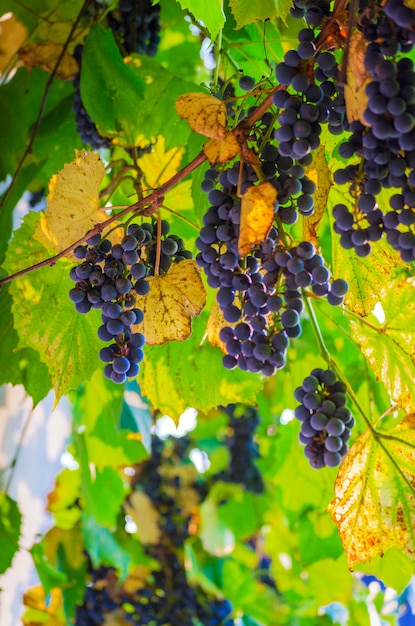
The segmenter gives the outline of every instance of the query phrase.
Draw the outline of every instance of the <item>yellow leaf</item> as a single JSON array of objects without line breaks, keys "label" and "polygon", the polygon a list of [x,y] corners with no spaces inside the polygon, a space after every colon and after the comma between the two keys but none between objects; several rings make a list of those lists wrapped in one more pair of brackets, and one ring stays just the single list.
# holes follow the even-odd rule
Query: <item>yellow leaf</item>
[{"label": "yellow leaf", "polygon": [[206,292],[196,263],[192,260],[184,260],[171,266],[170,270],[162,276],[149,277],[150,291],[148,295],[137,298],[137,306],[143,310],[144,320],[141,324],[135,327],[145,335],[147,345],[159,345],[172,340],[182,341],[189,337],[191,330],[191,320],[193,316],[198,316],[205,306],[206,298]]},{"label": "yellow leaf", "polygon": [[18,21],[14,15],[10,13],[7,13],[0,18],[0,38],[1,42],[0,51],[0,75],[11,60],[21,44],[24,42],[27,36],[27,29],[22,23]]},{"label": "yellow leaf", "polygon": [[127,578],[123,581],[122,588],[127,594],[133,594],[139,590],[145,588],[148,584],[148,577],[151,570],[143,565],[138,565],[133,571]]},{"label": "yellow leaf", "polygon": [[153,189],[163,184],[171,178],[179,169],[185,149],[185,147],[175,147],[168,151],[165,150],[165,141],[163,136],[159,136],[151,152],[143,155],[140,159],[140,167],[144,173],[144,177],[147,189],[151,188]]},{"label": "yellow leaf", "polygon": [[223,101],[213,96],[203,93],[190,93],[182,95],[178,98],[175,105],[178,115],[187,121],[192,130],[208,137],[217,139],[224,140],[226,136],[226,107]]},{"label": "yellow leaf", "polygon": [[368,429],[353,445],[340,466],[335,486],[335,496],[328,509],[338,527],[350,568],[361,562],[369,561],[394,546],[414,558],[415,552],[415,414],[408,416],[383,438],[375,439]]},{"label": "yellow leaf", "polygon": [[208,320],[206,328],[206,335],[209,341],[212,346],[218,346],[226,355],[226,344],[220,339],[219,335],[221,328],[228,325],[233,326],[225,321],[220,306],[215,298]]},{"label": "yellow leaf", "polygon": [[414,279],[397,278],[378,288],[377,295],[385,316],[385,320],[381,325],[373,316],[370,324],[350,322],[353,339],[359,345],[362,352],[371,366],[378,380],[382,381],[392,399],[404,410],[408,413],[415,412],[415,349],[415,306],[414,295],[415,283]]},{"label": "yellow leaf", "polygon": [[66,164],[51,180],[49,184],[49,194],[47,200],[47,210],[42,216],[34,236],[35,239],[47,247],[59,252],[75,241],[79,240],[88,230],[106,219],[105,212],[99,210],[100,203],[98,192],[99,186],[105,175],[105,168],[98,154],[76,151],[76,158],[70,164]]},{"label": "yellow leaf", "polygon": [[158,522],[159,515],[150,498],[143,492],[135,491],[129,497],[124,506],[126,513],[131,516],[137,527],[137,533],[141,541],[144,545],[151,544],[155,544],[159,543],[161,533]]},{"label": "yellow leaf", "polygon": [[415,10],[415,0],[404,0],[403,4],[409,8],[413,10]]},{"label": "yellow leaf", "polygon": [[[47,603],[46,600],[45,591],[42,585],[38,585],[27,590],[23,595],[23,602],[26,607],[30,609],[34,609],[49,615],[55,619],[46,623],[56,625],[64,625],[64,622],[59,619],[62,609],[63,601],[62,590],[59,588],[53,588],[48,595]],[[24,621],[23,621],[23,623],[29,623]]]},{"label": "yellow leaf", "polygon": [[249,187],[243,196],[241,202],[241,216],[240,231],[238,243],[238,251],[241,256],[248,254],[253,246],[265,240],[272,226],[274,218],[275,203],[277,195],[275,187],[271,183],[267,182],[259,185]]},{"label": "yellow leaf", "polygon": [[223,140],[222,139],[212,138],[205,143],[203,150],[211,165],[218,163],[224,163],[234,158],[240,151],[240,147],[235,136],[232,133],[228,132]]},{"label": "yellow leaf", "polygon": [[[20,59],[28,69],[29,71],[35,67],[40,67],[49,72],[52,72],[63,49],[63,45],[56,43],[34,43],[23,47],[18,50],[18,55]],[[65,52],[63,57],[55,74],[58,79],[65,80],[72,80],[79,70],[78,64],[74,57],[67,52]]]},{"label": "yellow leaf", "polygon": [[325,154],[325,149],[324,145],[320,145],[318,149],[314,152],[312,165],[306,170],[306,174],[316,185],[316,191],[314,195],[314,211],[311,216],[303,218],[303,240],[311,241],[318,247],[318,240],[317,235],[319,226],[327,208],[329,194],[332,184],[332,179]]},{"label": "yellow leaf", "polygon": [[364,120],[363,114],[367,106],[368,98],[365,91],[366,86],[372,79],[371,75],[366,69],[364,65],[364,60],[367,43],[360,31],[354,31],[351,36],[346,75],[347,82],[344,89],[344,93],[346,105],[346,111],[348,122],[359,120],[363,125],[368,126],[368,123]]}]

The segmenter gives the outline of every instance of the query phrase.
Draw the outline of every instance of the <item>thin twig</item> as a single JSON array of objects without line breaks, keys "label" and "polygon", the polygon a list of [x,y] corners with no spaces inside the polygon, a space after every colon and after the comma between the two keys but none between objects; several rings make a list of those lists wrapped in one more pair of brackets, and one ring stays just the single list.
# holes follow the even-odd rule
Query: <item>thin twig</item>
[{"label": "thin twig", "polygon": [[141,199],[133,205],[127,207],[118,213],[109,217],[107,220],[98,224],[87,232],[84,236],[57,254],[33,265],[23,269],[0,280],[0,286],[8,283],[17,278],[37,269],[47,266],[52,266],[60,259],[64,257],[76,247],[94,235],[100,233],[109,225],[128,213],[133,212],[137,214],[150,215],[158,209],[166,192],[173,187],[206,160],[206,156],[202,151],[188,164],[178,172],[169,180],[148,196]]}]

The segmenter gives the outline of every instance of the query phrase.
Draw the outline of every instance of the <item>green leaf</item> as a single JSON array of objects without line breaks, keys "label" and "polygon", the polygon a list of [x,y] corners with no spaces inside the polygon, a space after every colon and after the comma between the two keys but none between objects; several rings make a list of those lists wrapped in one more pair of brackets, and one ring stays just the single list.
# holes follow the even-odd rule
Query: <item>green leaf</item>
[{"label": "green leaf", "polygon": [[128,66],[146,85],[144,98],[135,109],[136,139],[136,145],[145,145],[150,142],[154,142],[155,138],[161,135],[165,137],[165,149],[169,150],[174,147],[186,145],[191,133],[187,122],[179,118],[175,111],[175,100],[184,93],[201,91],[200,86],[186,81],[169,72],[154,60],[144,55],[133,55],[128,61]]},{"label": "green leaf", "polygon": [[146,450],[151,453],[151,428],[153,421],[149,405],[142,399],[140,389],[136,381],[127,382],[124,400],[120,420],[120,428],[128,431],[141,433],[142,442]]},{"label": "green leaf", "polygon": [[258,21],[263,21],[270,19],[278,18],[285,20],[289,14],[291,3],[287,0],[261,0],[261,2],[255,3],[250,0],[229,0],[229,4],[236,21],[236,28],[239,29],[248,24]]},{"label": "green leaf", "polygon": [[[92,480],[88,490],[88,502],[86,507],[89,513],[93,515],[98,524],[111,528],[115,526],[120,509],[125,496],[125,491],[124,484],[118,470],[112,467],[105,467],[101,470],[97,470],[94,480]],[[105,492],[105,498],[102,496]]]},{"label": "green leaf", "polygon": [[21,528],[22,517],[16,502],[4,493],[0,493],[0,543],[2,547],[0,561],[0,573],[4,573],[12,563],[13,557],[19,548],[19,540]]},{"label": "green leaf", "polygon": [[[89,379],[99,364],[99,351],[102,346],[97,336],[97,329],[100,324],[99,311],[93,310],[86,315],[79,314],[67,295],[73,284],[69,277],[69,271],[72,265],[69,260],[61,259],[52,267],[44,267],[23,276],[13,281],[10,287],[10,294],[13,299],[12,309],[19,338],[18,348],[30,348],[39,352],[41,361],[47,366],[57,400],[84,381]],[[38,261],[47,258],[49,253],[33,237],[40,215],[29,213],[24,219],[22,225],[16,232],[9,248],[4,266],[8,273],[13,273]]]},{"label": "green leaf", "polygon": [[[315,604],[317,606],[328,604],[334,601],[341,602],[345,602],[351,598],[353,581],[347,566],[347,562],[344,553],[336,560],[332,558],[320,559],[307,568],[310,590],[313,595]],[[329,579],[330,584],[326,584]]]},{"label": "green leaf", "polygon": [[81,92],[84,105],[88,113],[94,121],[99,130],[100,134],[113,138],[118,143],[129,146],[137,145],[137,137],[139,130],[137,123],[137,111],[141,109],[144,92],[144,82],[124,61],[114,40],[111,30],[105,29],[98,25],[94,25],[90,30],[86,40],[82,58],[81,81]]},{"label": "green leaf", "polygon": [[217,556],[223,555],[232,552],[235,546],[235,538],[232,531],[224,521],[220,519],[218,507],[212,499],[208,498],[200,505],[200,512],[202,523],[202,528],[200,535],[204,549],[208,552]]},{"label": "green leaf", "polygon": [[23,384],[27,392],[32,398],[35,405],[46,396],[51,387],[51,382],[47,368],[40,360],[40,355],[36,350],[29,348],[19,349],[19,337],[13,325],[14,321],[11,309],[12,305],[12,300],[8,292],[8,286],[3,286],[0,291],[0,360],[2,364],[0,371],[0,384],[9,383],[13,385]]},{"label": "green leaf", "polygon": [[207,2],[204,0],[178,0],[179,3],[183,10],[188,10],[194,16],[196,20],[201,21],[209,31],[211,40],[214,41],[219,31],[225,25],[225,15],[223,11],[221,0],[211,0]]},{"label": "green leaf", "polygon": [[207,412],[212,408],[232,402],[241,402],[254,403],[258,391],[262,385],[260,378],[238,369],[233,371],[225,370],[222,364],[222,353],[219,348],[213,347],[206,341],[200,346],[206,322],[199,317],[193,319],[193,332],[188,340],[181,342],[171,342],[162,346],[146,346],[145,364],[139,376],[141,389],[153,408],[167,414],[176,421],[187,407],[196,407],[203,412]]},{"label": "green leaf", "polygon": [[63,572],[58,570],[57,567],[52,565],[49,561],[45,552],[45,548],[44,541],[40,543],[34,544],[30,550],[37,572],[46,594],[48,594],[52,588],[63,586],[67,581],[67,575]]},{"label": "green leaf", "polygon": [[84,515],[82,526],[82,531],[87,549],[95,568],[105,565],[114,567],[118,570],[120,577],[125,578],[131,567],[144,564],[147,566],[152,563],[152,559],[144,553],[142,546],[136,537],[127,536],[123,531],[119,530],[113,533],[108,529],[97,524],[93,517]]},{"label": "green leaf", "polygon": [[101,369],[95,372],[89,384],[81,387],[78,391],[75,401],[74,412],[77,424],[81,429],[76,438],[78,449],[78,454],[84,454],[85,458],[81,457],[81,462],[87,466],[91,462],[99,468],[107,466],[128,465],[139,462],[148,455],[139,435],[118,427],[120,421],[123,404],[124,389],[122,385],[116,385],[105,378]]},{"label": "green leaf", "polygon": [[370,323],[363,323],[351,322],[352,334],[379,380],[383,382],[392,399],[407,412],[415,411],[414,387],[415,383],[415,357],[414,353],[415,323],[414,284],[412,280],[400,278],[390,282],[378,290],[377,297],[382,306],[385,316],[385,321],[382,325],[372,316]]},{"label": "green leaf", "polygon": [[257,620],[262,624],[278,624],[282,616],[286,610],[274,591],[262,584],[254,580],[251,568],[227,557],[224,563],[223,568],[223,577],[225,598],[228,598],[236,611],[240,610]]},{"label": "green leaf", "polygon": [[[266,497],[251,493],[245,490],[243,486],[226,483],[217,481],[209,491],[208,500],[212,500],[217,507],[216,512],[219,525],[223,523],[230,530],[237,541],[245,540],[252,536],[259,531],[263,521],[263,511],[266,506]],[[244,516],[239,515],[240,510],[244,510]]]},{"label": "green leaf", "polygon": [[33,545],[31,552],[39,577],[47,595],[54,589],[58,588],[62,589],[65,612],[67,619],[74,616],[76,604],[80,604],[83,600],[85,593],[85,578],[87,567],[87,561],[83,539],[79,525],[67,530],[63,530],[55,527],[50,529],[39,543]]}]

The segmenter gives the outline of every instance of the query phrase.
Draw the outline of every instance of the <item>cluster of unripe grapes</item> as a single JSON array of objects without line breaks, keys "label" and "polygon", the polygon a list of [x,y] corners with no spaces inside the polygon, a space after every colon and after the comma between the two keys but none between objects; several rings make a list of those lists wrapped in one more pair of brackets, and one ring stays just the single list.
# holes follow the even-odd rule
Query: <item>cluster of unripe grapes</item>
[{"label": "cluster of unripe grapes", "polygon": [[[172,263],[191,258],[192,254],[184,248],[184,240],[174,235],[169,235],[170,226],[167,221],[161,220],[159,229],[157,220],[140,224],[130,224],[125,235],[120,242],[113,245],[109,239],[102,239],[99,233],[88,240],[86,245],[77,246],[74,251],[74,256],[83,262],[71,269],[70,276],[76,285],[68,293],[79,313],[87,313],[93,308],[102,310],[102,324],[98,329],[98,336],[103,342],[113,342],[100,350],[100,358],[105,364],[104,375],[115,383],[123,384],[128,378],[137,376],[140,363],[144,356],[143,349],[145,338],[142,333],[134,331],[134,326],[143,322],[143,311],[135,305],[137,297],[147,295],[151,287],[147,278],[154,275],[156,265],[160,274],[167,272]],[[157,260],[157,235],[161,234],[159,258]]]},{"label": "cluster of unripe grapes", "polygon": [[333,467],[338,465],[348,449],[347,442],[350,438],[351,430],[354,424],[354,419],[350,411],[346,406],[346,385],[338,379],[335,372],[330,369],[315,368],[303,381],[302,385],[296,388],[294,395],[299,404],[294,411],[295,416],[301,423],[300,442],[305,445],[305,454],[313,468],[319,469],[325,466]]}]

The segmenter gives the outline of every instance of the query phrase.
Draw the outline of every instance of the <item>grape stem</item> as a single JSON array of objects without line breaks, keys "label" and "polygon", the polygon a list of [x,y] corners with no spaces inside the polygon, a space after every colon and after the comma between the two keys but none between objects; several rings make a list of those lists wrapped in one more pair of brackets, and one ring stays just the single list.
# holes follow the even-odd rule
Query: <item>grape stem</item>
[{"label": "grape stem", "polygon": [[305,306],[309,315],[311,323],[320,351],[322,358],[327,362],[328,366],[336,372],[340,380],[346,385],[347,391],[352,401],[361,415],[366,424],[376,438],[377,436],[376,431],[369,418],[366,414],[348,380],[335,360],[331,356],[325,344],[311,300],[303,290]]}]

